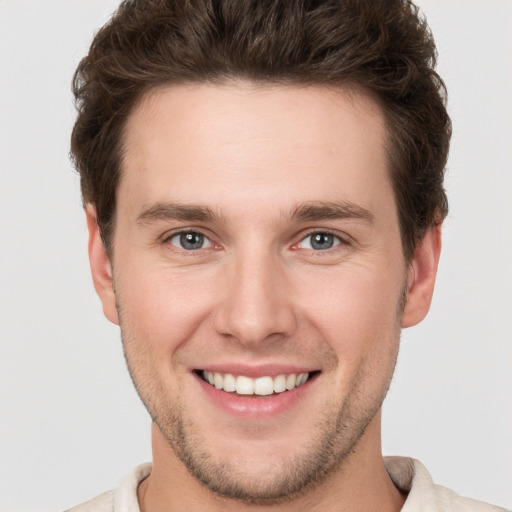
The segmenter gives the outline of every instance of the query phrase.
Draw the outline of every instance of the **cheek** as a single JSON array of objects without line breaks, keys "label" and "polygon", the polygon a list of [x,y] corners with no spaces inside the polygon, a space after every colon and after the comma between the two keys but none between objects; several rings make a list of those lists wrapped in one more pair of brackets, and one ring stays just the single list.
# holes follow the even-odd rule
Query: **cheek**
[{"label": "cheek", "polygon": [[164,352],[172,353],[195,332],[209,312],[213,288],[211,281],[200,272],[177,272],[157,266],[147,266],[142,270],[135,270],[116,277],[116,295],[125,334],[134,342],[149,345],[161,355]]},{"label": "cheek", "polygon": [[376,272],[367,267],[360,267],[345,270],[334,275],[317,276],[310,286],[303,286],[311,292],[303,295],[303,312],[336,352],[341,360],[348,360],[382,356],[398,343],[399,331],[399,307],[404,277],[399,269],[390,268],[390,272]]}]

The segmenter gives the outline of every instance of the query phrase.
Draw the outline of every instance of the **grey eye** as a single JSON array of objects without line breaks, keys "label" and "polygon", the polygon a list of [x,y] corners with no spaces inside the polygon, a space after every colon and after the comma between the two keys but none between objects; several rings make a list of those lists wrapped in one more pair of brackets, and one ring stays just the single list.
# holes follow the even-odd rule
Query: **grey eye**
[{"label": "grey eye", "polygon": [[170,244],[182,249],[189,251],[198,250],[206,248],[212,245],[209,239],[202,234],[197,232],[182,232],[176,234],[169,239]]},{"label": "grey eye", "polygon": [[331,249],[331,248],[340,244],[341,243],[340,238],[328,232],[317,232],[311,234],[307,236],[300,242],[299,247],[307,249],[311,249],[319,251]]}]

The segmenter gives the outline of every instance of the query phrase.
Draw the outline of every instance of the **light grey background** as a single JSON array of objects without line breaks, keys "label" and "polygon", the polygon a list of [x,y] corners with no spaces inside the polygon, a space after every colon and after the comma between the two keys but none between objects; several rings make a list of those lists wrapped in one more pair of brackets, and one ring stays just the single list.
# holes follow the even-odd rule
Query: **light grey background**
[{"label": "light grey background", "polygon": [[[0,347],[1,423],[0,510],[16,512],[61,510],[115,486],[123,474],[138,463],[150,459],[150,422],[132,387],[124,365],[118,331],[104,319],[89,276],[86,233],[77,180],[68,161],[68,142],[74,115],[70,91],[71,74],[91,41],[92,34],[107,18],[117,2],[110,0],[0,0],[0,116],[0,192],[1,246]],[[510,507],[512,503],[512,173],[510,168],[512,137],[512,1],[508,0],[422,0],[421,4],[437,37],[440,69],[449,87],[454,133],[447,184],[452,210],[445,226],[444,249],[432,311],[424,323],[405,332],[397,373],[385,407],[383,433],[385,453],[415,456],[427,465],[435,480],[462,494]]]}]

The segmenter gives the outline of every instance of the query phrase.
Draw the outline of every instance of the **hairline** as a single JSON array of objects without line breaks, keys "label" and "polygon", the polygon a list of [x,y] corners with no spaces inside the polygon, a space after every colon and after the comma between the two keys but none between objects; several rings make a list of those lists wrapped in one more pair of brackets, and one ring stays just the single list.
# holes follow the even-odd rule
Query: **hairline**
[{"label": "hairline", "polygon": [[120,128],[118,140],[116,144],[116,156],[118,171],[117,180],[114,192],[115,197],[113,211],[107,227],[108,233],[102,233],[102,239],[109,258],[113,260],[113,241],[115,232],[117,216],[117,195],[124,173],[125,158],[129,150],[126,142],[128,126],[134,112],[161,92],[177,87],[183,87],[201,85],[209,85],[215,87],[226,87],[244,84],[254,85],[255,89],[304,88],[314,87],[328,90],[338,93],[342,93],[352,99],[354,95],[360,95],[369,99],[376,105],[383,121],[383,129],[384,135],[383,148],[387,158],[386,167],[392,190],[403,255],[407,263],[411,260],[414,251],[407,251],[408,244],[405,238],[406,234],[402,225],[401,216],[395,184],[393,179],[398,170],[394,155],[395,148],[399,141],[399,136],[393,129],[389,113],[391,109],[385,106],[380,96],[369,88],[355,81],[343,80],[326,82],[282,76],[263,78],[246,77],[238,75],[221,74],[214,78],[187,78],[156,83],[143,88],[130,105],[125,119]]}]

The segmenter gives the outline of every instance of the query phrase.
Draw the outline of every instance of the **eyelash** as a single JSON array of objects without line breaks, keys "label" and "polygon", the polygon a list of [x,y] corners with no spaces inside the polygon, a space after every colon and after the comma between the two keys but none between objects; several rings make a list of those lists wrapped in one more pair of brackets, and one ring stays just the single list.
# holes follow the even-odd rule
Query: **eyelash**
[{"label": "eyelash", "polygon": [[[217,249],[221,247],[210,239],[211,238],[199,230],[197,229],[182,229],[184,230],[177,231],[167,236],[163,240],[164,243],[171,246],[184,254],[192,256],[197,254],[205,249],[213,248]],[[347,239],[336,232],[326,229],[320,230],[312,230],[304,235],[299,241],[291,247],[296,250],[300,249],[299,245],[315,235],[326,235],[334,238],[334,244],[330,247],[326,249],[318,249],[316,250],[312,247],[306,249],[319,255],[324,254],[329,254],[336,250],[337,247],[350,245],[350,243]],[[200,235],[209,245],[206,247],[201,247],[197,249],[186,249],[171,243],[171,240],[177,237],[185,236],[188,234]]]},{"label": "eyelash", "polygon": [[[197,229],[185,229],[173,233],[165,237],[163,241],[164,243],[172,246],[177,250],[188,255],[192,255],[196,254],[206,248],[214,247],[214,248],[218,247],[208,236]],[[177,237],[181,237],[189,234],[192,234],[202,236],[205,242],[209,243],[208,247],[201,247],[197,249],[187,249],[178,246],[171,243],[171,240]]]},{"label": "eyelash", "polygon": [[309,232],[304,236],[300,240],[294,247],[296,247],[303,242],[309,239],[315,235],[326,235],[330,236],[334,238],[334,245],[326,249],[320,249],[316,250],[313,248],[307,250],[312,250],[316,254],[329,254],[336,250],[336,246],[337,247],[344,245],[348,245],[348,241],[339,234],[327,229],[321,230],[313,230]]}]

